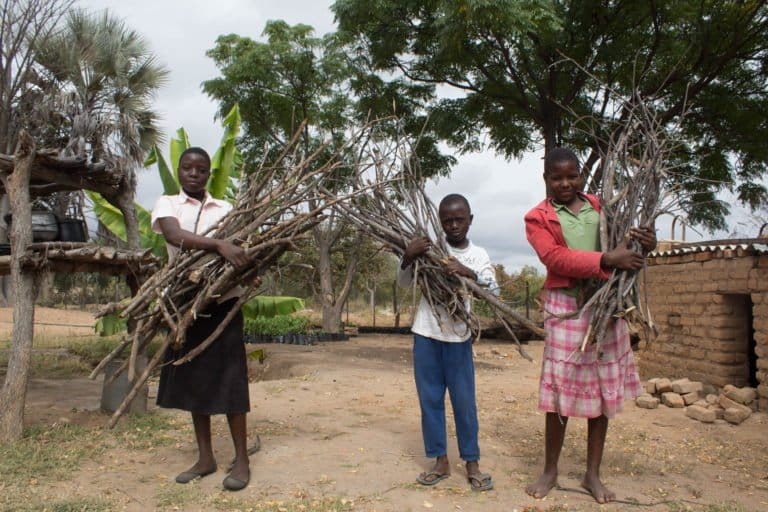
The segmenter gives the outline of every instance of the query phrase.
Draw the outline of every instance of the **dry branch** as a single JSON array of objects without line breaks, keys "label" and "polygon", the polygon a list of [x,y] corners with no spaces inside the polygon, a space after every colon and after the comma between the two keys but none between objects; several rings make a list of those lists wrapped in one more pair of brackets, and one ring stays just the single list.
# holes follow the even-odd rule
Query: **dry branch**
[{"label": "dry branch", "polygon": [[[600,152],[602,180],[600,188],[601,202],[600,236],[601,250],[606,252],[625,244],[630,227],[653,226],[658,215],[672,211],[680,200],[679,191],[669,187],[667,182],[672,169],[672,155],[676,148],[674,137],[675,129],[664,124],[653,109],[651,102],[647,102],[636,93],[631,98],[624,98],[610,90],[606,93],[613,97],[617,106],[616,120],[597,131],[588,132],[595,140]],[[598,352],[611,323],[615,318],[626,318],[632,331],[643,329],[648,339],[655,334],[656,328],[646,302],[640,301],[639,286],[639,271],[616,269],[579,311],[578,316],[590,311],[590,323],[581,345],[583,351],[588,343],[597,343]],[[630,240],[631,247],[639,253],[643,251],[638,241]]]},{"label": "dry branch", "polygon": [[374,238],[389,250],[402,257],[409,242],[415,238],[425,236],[434,241],[430,250],[414,262],[414,284],[420,288],[423,296],[434,312],[445,311],[455,320],[463,323],[469,327],[474,338],[480,333],[480,322],[472,312],[467,310],[466,303],[473,296],[484,300],[507,322],[503,322],[517,343],[520,353],[528,359],[509,323],[519,324],[539,336],[545,335],[541,328],[505,304],[488,289],[465,277],[450,276],[443,271],[443,263],[449,255],[436,207],[426,194],[424,188],[425,180],[419,171],[413,145],[395,120],[386,133],[374,134],[375,143],[364,148],[371,153],[360,154],[360,161],[371,162],[371,166],[359,165],[355,177],[357,190],[369,189],[350,200],[336,205],[337,211],[364,233]]},{"label": "dry branch", "polygon": [[257,170],[247,175],[241,184],[233,209],[205,234],[236,244],[245,249],[248,264],[238,270],[216,253],[199,250],[182,250],[175,259],[148,279],[129,302],[110,306],[104,309],[135,320],[137,326],[133,334],[103,360],[90,376],[94,379],[108,362],[118,357],[130,346],[130,356],[113,377],[127,369],[132,378],[138,374],[135,364],[137,354],[159,333],[168,332],[160,349],[136,379],[132,379],[132,390],[114,414],[109,425],[114,426],[129,404],[161,361],[168,347],[180,348],[185,342],[187,330],[206,309],[238,285],[245,288],[232,312],[205,341],[172,364],[183,364],[193,359],[213,342],[252,293],[252,282],[274,265],[283,253],[289,249],[323,218],[323,212],[335,203],[349,199],[321,193],[332,187],[335,177],[348,164],[344,161],[351,149],[366,141],[373,122],[351,134],[346,145],[334,152],[328,142],[308,152],[303,151],[300,138],[304,129],[303,124],[272,162],[263,161]]}]

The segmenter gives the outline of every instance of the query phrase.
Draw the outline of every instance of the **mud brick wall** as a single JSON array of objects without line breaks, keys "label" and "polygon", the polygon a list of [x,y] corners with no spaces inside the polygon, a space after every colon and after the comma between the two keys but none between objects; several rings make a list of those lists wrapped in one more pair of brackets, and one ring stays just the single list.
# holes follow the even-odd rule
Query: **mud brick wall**
[{"label": "mud brick wall", "polygon": [[729,384],[740,386],[747,385],[750,372],[748,359],[749,319],[751,314],[756,345],[759,410],[768,410],[768,256],[741,251],[719,250],[682,255],[649,257],[644,286],[647,290],[648,305],[659,330],[659,336],[652,341],[641,340],[638,360],[643,377],[687,378],[719,386]]}]

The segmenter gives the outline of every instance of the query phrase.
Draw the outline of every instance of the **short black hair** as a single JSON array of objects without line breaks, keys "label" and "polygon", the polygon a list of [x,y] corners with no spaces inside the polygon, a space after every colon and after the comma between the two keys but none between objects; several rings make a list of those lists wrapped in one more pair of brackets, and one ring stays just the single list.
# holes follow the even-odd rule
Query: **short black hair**
[{"label": "short black hair", "polygon": [[446,204],[457,202],[463,202],[467,209],[469,213],[471,213],[471,209],[470,205],[468,201],[464,196],[460,194],[453,193],[445,196],[440,202],[439,207],[441,207]]},{"label": "short black hair", "polygon": [[547,152],[544,158],[544,173],[546,174],[553,165],[563,162],[574,162],[578,168],[580,166],[578,158],[574,151],[568,148],[561,147],[557,147]]},{"label": "short black hair", "polygon": [[191,154],[197,154],[203,156],[207,161],[210,168],[211,164],[211,159],[208,153],[202,148],[193,146],[188,148],[183,151],[179,158],[179,166],[181,161],[186,155]]}]

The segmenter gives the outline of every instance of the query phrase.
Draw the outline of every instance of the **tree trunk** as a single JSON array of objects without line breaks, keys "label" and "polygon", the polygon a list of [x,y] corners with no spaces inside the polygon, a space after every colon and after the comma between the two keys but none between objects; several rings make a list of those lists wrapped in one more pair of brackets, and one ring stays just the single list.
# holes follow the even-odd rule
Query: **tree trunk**
[{"label": "tree trunk", "polygon": [[324,233],[322,227],[318,226],[313,229],[314,238],[317,244],[318,252],[318,271],[320,286],[320,292],[322,308],[322,329],[326,332],[337,332],[340,326],[340,312],[337,319],[335,313],[335,299],[333,287],[331,260],[331,243],[328,236]]},{"label": "tree trunk", "polygon": [[[9,243],[9,235],[7,226],[4,219],[6,214],[10,213],[10,202],[7,194],[3,194],[0,198],[0,243]],[[0,276],[0,306],[5,307],[13,303],[13,289],[11,285],[11,281],[10,276]]]},{"label": "tree trunk", "polygon": [[313,230],[313,236],[317,246],[319,258],[318,263],[318,270],[320,285],[320,291],[322,307],[322,329],[326,332],[339,332],[341,325],[341,317],[344,306],[350,292],[359,257],[356,251],[348,255],[345,277],[339,291],[335,293],[333,280],[331,256],[333,241],[337,239],[336,234],[330,229],[325,229],[321,226],[316,226]]},{"label": "tree trunk", "polygon": [[6,377],[0,395],[0,438],[0,442],[10,442],[22,438],[24,409],[33,340],[34,304],[35,293],[34,274],[22,272],[21,259],[32,240],[31,214],[29,186],[32,165],[35,157],[35,142],[25,131],[20,133],[15,155],[14,170],[5,182],[8,191],[13,219],[11,234],[12,255],[10,267],[10,273],[15,292],[11,349]]},{"label": "tree trunk", "polygon": [[375,282],[371,287],[367,287],[369,294],[369,299],[371,311],[372,319],[372,326],[375,327],[376,325],[376,317],[375,312],[376,302],[375,298],[376,288]]}]

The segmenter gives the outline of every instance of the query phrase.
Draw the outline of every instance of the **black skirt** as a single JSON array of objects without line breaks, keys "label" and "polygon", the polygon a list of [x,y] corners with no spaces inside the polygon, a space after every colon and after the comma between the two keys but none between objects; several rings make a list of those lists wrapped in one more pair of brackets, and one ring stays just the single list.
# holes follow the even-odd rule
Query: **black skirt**
[{"label": "black skirt", "polygon": [[248,384],[248,373],[245,349],[243,338],[243,320],[242,313],[238,311],[229,325],[211,345],[191,361],[177,366],[170,364],[204,341],[220,324],[237,301],[233,299],[210,307],[204,314],[211,316],[201,316],[188,328],[185,344],[177,351],[169,348],[165,356],[165,363],[162,368],[157,396],[157,405],[166,408],[174,408],[207,415],[218,414],[233,414],[246,413],[250,410]]}]

